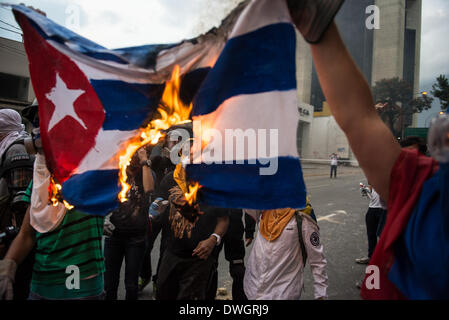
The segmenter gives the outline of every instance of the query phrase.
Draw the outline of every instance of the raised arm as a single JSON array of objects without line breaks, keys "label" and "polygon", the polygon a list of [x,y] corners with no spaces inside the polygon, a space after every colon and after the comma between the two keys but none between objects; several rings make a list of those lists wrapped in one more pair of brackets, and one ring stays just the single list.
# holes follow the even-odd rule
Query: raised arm
[{"label": "raised arm", "polygon": [[142,166],[142,179],[144,191],[146,193],[155,191],[154,190],[154,179],[148,161],[148,157],[145,148],[142,148],[138,150],[138,155],[140,162]]},{"label": "raised arm", "polygon": [[335,119],[348,138],[351,147],[359,162],[366,176],[383,199],[388,200],[391,171],[401,151],[400,146],[390,131],[380,118],[375,109],[372,95],[368,84],[360,71],[352,59],[341,38],[335,23],[332,23],[320,43],[311,45],[312,54],[322,89]]}]

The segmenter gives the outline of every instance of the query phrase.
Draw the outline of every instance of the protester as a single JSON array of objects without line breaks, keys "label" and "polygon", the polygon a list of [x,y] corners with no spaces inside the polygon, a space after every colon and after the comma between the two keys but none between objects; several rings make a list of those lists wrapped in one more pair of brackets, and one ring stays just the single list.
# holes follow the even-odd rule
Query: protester
[{"label": "protester", "polygon": [[338,158],[337,154],[334,153],[330,155],[330,161],[331,166],[330,177],[332,180],[332,177],[337,178],[337,172],[338,162]]},{"label": "protester", "polygon": [[169,198],[170,202],[169,215],[170,230],[169,239],[158,271],[157,288],[157,300],[205,300],[209,283],[214,272],[215,260],[213,252],[217,248],[226,232],[229,222],[227,209],[216,208],[205,205],[201,205],[195,209],[196,214],[188,214],[183,210],[193,210],[186,208],[185,194],[187,190],[184,170],[180,162],[173,174],[168,174],[161,185],[161,189],[168,189],[170,194]]},{"label": "protester", "polygon": [[356,263],[361,264],[368,264],[373,254],[378,241],[378,237],[381,233],[380,231],[383,227],[386,217],[386,205],[385,203],[378,194],[368,182],[368,186],[363,186],[362,190],[362,195],[366,195],[370,200],[369,207],[365,218],[367,234],[368,244],[368,256],[366,257],[356,259]]},{"label": "protester", "polygon": [[[31,180],[33,167],[34,157],[28,154],[24,145],[23,140],[29,136],[26,132],[20,115],[17,111],[10,109],[1,109],[0,112],[0,232],[13,224],[13,221],[17,221],[19,228],[25,214],[25,210],[18,210],[22,212],[17,212],[17,218],[13,208],[13,202],[19,192],[25,191]],[[15,202],[18,202],[21,197],[20,195]]]},{"label": "protester", "polygon": [[[188,141],[182,141],[183,132],[189,137],[193,137],[192,122],[179,125],[173,126],[167,130],[166,135],[163,141],[156,150],[153,147],[152,154],[152,168],[156,174],[155,199],[163,199],[160,203],[168,201],[170,193],[169,189],[173,187],[172,183],[174,171],[177,163],[171,160],[172,156],[175,160],[182,155],[180,146]],[[151,279],[153,283],[153,298],[157,297],[157,280],[163,255],[167,246],[169,236],[171,232],[169,218],[170,211],[168,205],[159,206],[157,214],[151,216],[152,231],[148,239],[148,244],[139,281],[139,291],[142,291],[149,282],[151,275],[149,270],[152,270],[151,265],[151,253],[155,242],[159,234],[161,234],[159,250],[159,256],[156,270]]]},{"label": "protester", "polygon": [[[31,300],[101,300],[104,296],[104,286],[103,282],[104,262],[101,239],[104,219],[99,216],[87,215],[75,210],[68,211],[61,202],[56,206],[49,204],[49,195],[50,173],[46,167],[44,155],[37,154],[35,164],[33,182],[29,187],[26,195],[30,205],[25,216],[20,232],[13,242],[4,259],[0,261],[0,298],[13,299],[12,287],[17,269],[36,243],[36,252],[29,298]],[[66,283],[70,274],[66,273],[69,267],[77,268],[79,272],[79,281],[74,280],[74,288],[69,288]]]},{"label": "protester", "polygon": [[327,299],[328,276],[325,269],[327,262],[325,258],[323,246],[320,241],[319,228],[316,221],[312,217],[312,208],[309,202],[308,207],[300,211],[294,209],[262,210],[244,210],[249,214],[256,218],[259,223],[259,230],[249,257],[244,280],[244,289],[248,300],[299,300],[304,287],[304,269],[307,260],[310,266],[314,280],[314,293],[315,299]]},{"label": "protester", "polygon": [[[157,288],[156,289],[157,275],[159,269],[162,256],[165,249],[169,231],[168,214],[168,210],[164,209],[151,216],[151,230],[146,239],[146,249],[139,277],[139,292],[142,292],[151,280],[153,283],[153,296],[155,299]],[[162,143],[154,147],[151,152],[151,168],[156,175],[155,184],[154,199],[160,198],[163,200],[167,200],[169,195],[168,190],[160,191],[160,186],[165,176],[170,172],[174,171],[175,166],[170,159],[170,154],[174,144],[170,139],[170,131],[169,131]],[[159,252],[159,257],[157,267],[153,276],[152,275],[151,254],[156,240],[159,234],[161,234],[161,238]],[[173,128],[170,130],[175,130],[177,128]]]},{"label": "protester", "polygon": [[[34,160],[34,156],[28,153],[24,144],[24,139],[30,137],[24,130],[21,117],[19,113],[10,109],[2,109],[0,112],[0,233],[4,233],[5,236],[0,239],[0,260],[4,257],[11,243],[22,225],[28,205],[23,199],[26,190],[32,178]],[[34,261],[34,252],[31,252],[17,269],[14,286],[14,300],[23,300],[27,298],[29,294],[29,289]]]},{"label": "protester", "polygon": [[[245,225],[243,225],[243,211],[239,209],[229,209],[229,224],[228,229],[216,253],[216,271],[218,268],[218,261],[220,253],[224,246],[225,258],[229,263],[229,273],[232,278],[232,300],[242,301],[247,300],[244,290],[243,282],[244,284],[245,266],[244,262],[245,254],[245,246],[248,247],[252,242],[254,238],[255,226],[255,219],[244,213]],[[215,272],[209,285],[208,296],[208,300],[215,300],[218,284],[218,272]],[[245,233],[245,241],[242,240]]]},{"label": "protester", "polygon": [[[371,275],[367,275],[362,288],[362,297],[366,299],[441,299],[449,297],[449,275],[447,271],[449,246],[447,240],[448,221],[447,216],[449,202],[448,187],[449,176],[447,151],[449,143],[447,119],[438,120],[433,139],[429,137],[430,145],[435,144],[433,159],[426,158],[415,150],[402,150],[399,144],[377,113],[369,86],[365,79],[350,56],[341,39],[336,25],[332,24],[319,43],[311,45],[312,54],[322,89],[335,119],[346,135],[363,171],[381,197],[388,200],[388,216],[385,228],[370,263],[379,269],[377,285],[371,286],[366,283]],[[296,24],[300,27],[302,22],[294,16]]]},{"label": "protester", "polygon": [[120,205],[112,214],[109,221],[115,226],[111,236],[105,239],[105,263],[106,267],[105,280],[106,300],[116,300],[118,287],[120,278],[120,272],[123,260],[125,258],[125,278],[126,300],[138,300],[138,278],[145,252],[146,246],[146,239],[150,230],[150,223],[148,214],[151,201],[151,196],[154,189],[154,181],[155,177],[151,171],[147,153],[145,148],[140,148],[133,157],[128,168],[128,180],[131,188],[127,195],[128,200]]}]

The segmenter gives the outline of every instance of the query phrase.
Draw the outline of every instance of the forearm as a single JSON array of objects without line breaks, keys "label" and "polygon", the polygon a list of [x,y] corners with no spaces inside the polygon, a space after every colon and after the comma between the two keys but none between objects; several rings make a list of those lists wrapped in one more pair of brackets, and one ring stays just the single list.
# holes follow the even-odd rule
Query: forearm
[{"label": "forearm", "polygon": [[225,235],[228,228],[229,222],[229,217],[227,216],[223,216],[225,217],[219,217],[215,228],[214,233],[218,234],[221,238],[222,237]]},{"label": "forearm", "polygon": [[142,168],[142,177],[144,192],[153,192],[154,190],[154,181],[153,176],[151,170],[148,166],[144,165]]},{"label": "forearm", "polygon": [[34,237],[27,235],[19,233],[12,243],[7,253],[3,259],[7,259],[14,260],[19,266],[31,251],[35,243]]},{"label": "forearm", "polygon": [[31,251],[35,243],[35,233],[34,229],[30,226],[30,208],[28,208],[23,221],[21,229],[19,233],[12,243],[6,255],[5,254],[5,259],[14,260],[19,266],[22,262],[27,256]]}]

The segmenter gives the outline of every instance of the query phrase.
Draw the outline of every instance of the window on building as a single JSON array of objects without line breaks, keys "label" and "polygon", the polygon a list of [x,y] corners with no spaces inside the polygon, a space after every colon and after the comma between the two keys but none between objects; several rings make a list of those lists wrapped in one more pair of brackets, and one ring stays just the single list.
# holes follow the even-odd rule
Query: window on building
[{"label": "window on building", "polygon": [[25,102],[28,101],[28,95],[30,79],[28,78],[10,74],[0,73],[0,99],[16,100]]}]

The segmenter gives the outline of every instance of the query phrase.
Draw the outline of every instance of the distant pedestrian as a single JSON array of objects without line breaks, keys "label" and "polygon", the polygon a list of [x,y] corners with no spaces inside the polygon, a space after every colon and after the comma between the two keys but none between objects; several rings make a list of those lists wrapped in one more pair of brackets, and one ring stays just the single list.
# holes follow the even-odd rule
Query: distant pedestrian
[{"label": "distant pedestrian", "polygon": [[386,203],[380,198],[379,194],[375,191],[371,185],[366,186],[362,186],[362,195],[366,195],[370,200],[369,206],[368,210],[366,214],[366,224],[368,243],[368,256],[362,258],[356,259],[356,263],[363,264],[368,264],[377,244],[380,231],[385,223],[386,217]]},{"label": "distant pedestrian", "polygon": [[337,178],[337,172],[338,162],[338,158],[337,154],[334,153],[330,155],[331,166],[330,177],[332,180],[332,177]]}]

